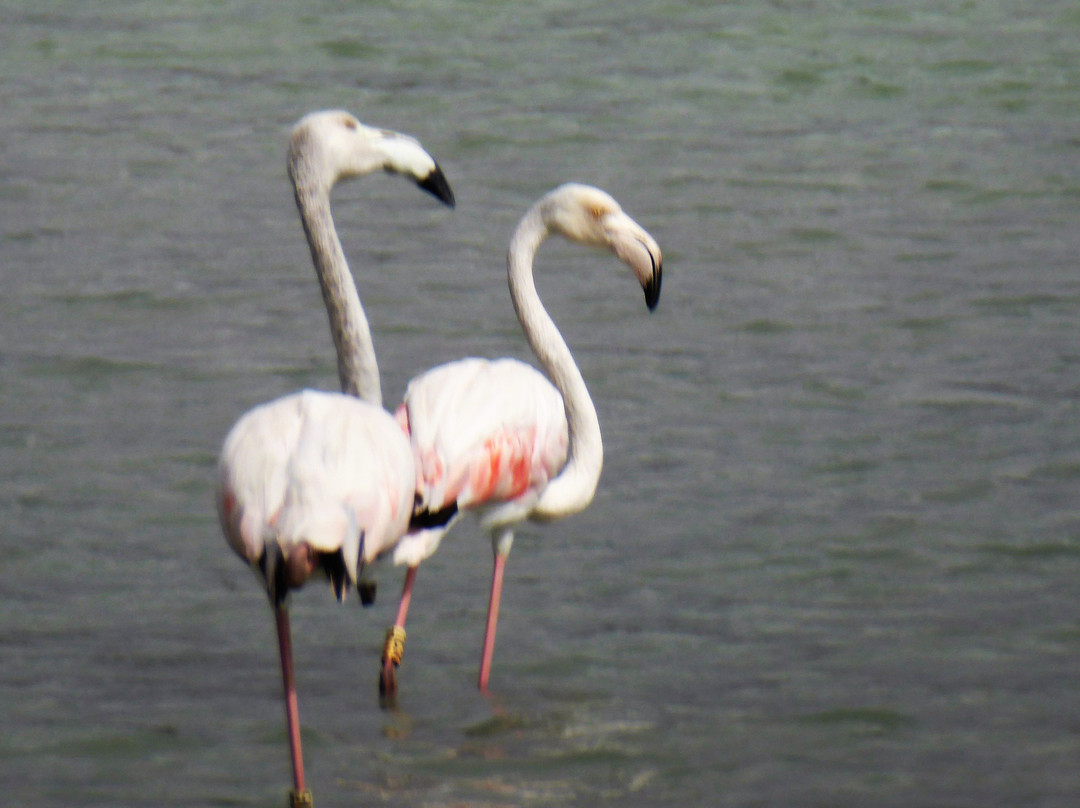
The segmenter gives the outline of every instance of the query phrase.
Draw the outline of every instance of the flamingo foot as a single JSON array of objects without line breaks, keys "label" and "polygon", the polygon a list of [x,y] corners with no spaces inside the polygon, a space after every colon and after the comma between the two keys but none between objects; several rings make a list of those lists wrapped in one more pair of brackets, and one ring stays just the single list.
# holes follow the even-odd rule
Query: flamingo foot
[{"label": "flamingo foot", "polygon": [[309,789],[297,790],[290,790],[290,808],[313,808],[313,798]]}]

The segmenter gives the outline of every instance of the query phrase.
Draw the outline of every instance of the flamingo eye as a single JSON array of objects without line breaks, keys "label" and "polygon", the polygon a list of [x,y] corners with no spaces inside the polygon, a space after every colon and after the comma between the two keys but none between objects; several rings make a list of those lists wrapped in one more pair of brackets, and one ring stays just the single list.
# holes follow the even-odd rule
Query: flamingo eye
[{"label": "flamingo eye", "polygon": [[342,120],[343,125],[350,130],[357,130],[357,122],[353,118],[347,117]]},{"label": "flamingo eye", "polygon": [[602,217],[608,213],[608,210],[604,207],[598,204],[594,204],[588,207],[588,214],[595,220],[599,221]]}]

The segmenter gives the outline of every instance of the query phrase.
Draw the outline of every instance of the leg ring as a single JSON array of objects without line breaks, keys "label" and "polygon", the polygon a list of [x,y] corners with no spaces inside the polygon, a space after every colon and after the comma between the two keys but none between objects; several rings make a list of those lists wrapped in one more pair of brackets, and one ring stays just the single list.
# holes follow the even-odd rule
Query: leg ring
[{"label": "leg ring", "polygon": [[313,798],[310,790],[306,789],[298,791],[294,789],[290,791],[290,808],[313,808]]},{"label": "leg ring", "polygon": [[387,632],[382,658],[384,664],[389,661],[396,667],[400,666],[402,660],[406,635],[404,628],[397,626],[392,626]]}]

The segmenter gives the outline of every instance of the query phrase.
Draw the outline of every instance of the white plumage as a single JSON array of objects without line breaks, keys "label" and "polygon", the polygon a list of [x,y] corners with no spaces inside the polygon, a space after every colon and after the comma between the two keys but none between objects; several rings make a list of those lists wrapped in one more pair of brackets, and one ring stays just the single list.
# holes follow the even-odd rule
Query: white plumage
[{"label": "white plumage", "polygon": [[321,557],[338,598],[343,600],[349,585],[356,585],[362,567],[390,549],[407,528],[413,504],[415,476],[411,447],[392,417],[382,409],[344,394],[304,391],[259,406],[242,417],[226,438],[218,470],[218,511],[226,537],[232,548],[254,568],[275,602],[287,596],[279,566],[304,544]]},{"label": "white plumage", "polygon": [[[417,499],[423,509],[436,513],[454,504],[459,511],[482,509],[484,526],[522,521],[532,509],[540,492],[565,465],[568,446],[568,430],[562,398],[549,380],[533,367],[513,359],[467,358],[433,368],[410,382],[396,417],[411,437],[417,468]],[[394,549],[394,563],[415,566],[435,552],[447,526],[412,530]]]}]

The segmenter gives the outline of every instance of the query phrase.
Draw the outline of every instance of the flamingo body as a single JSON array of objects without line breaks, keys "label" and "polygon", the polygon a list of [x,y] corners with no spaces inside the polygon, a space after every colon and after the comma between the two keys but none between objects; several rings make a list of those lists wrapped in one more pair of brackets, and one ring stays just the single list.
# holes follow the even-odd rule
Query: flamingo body
[{"label": "flamingo body", "polygon": [[355,585],[364,566],[391,548],[408,526],[414,497],[415,475],[411,446],[388,412],[353,397],[309,390],[285,396],[251,410],[236,423],[225,441],[218,468],[218,512],[228,543],[256,572],[275,601],[285,598],[281,566],[304,543],[318,556],[339,600],[344,599],[348,584]]},{"label": "flamingo body", "polygon": [[[548,482],[565,466],[568,447],[568,427],[561,395],[546,377],[531,366],[513,359],[467,358],[438,366],[411,380],[397,414],[398,422],[411,439],[417,471],[416,488],[416,512],[440,512],[453,506],[456,512],[483,509],[485,528],[524,520]],[[394,563],[415,566],[435,552],[450,524],[413,530],[394,547]]]}]

